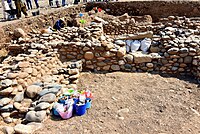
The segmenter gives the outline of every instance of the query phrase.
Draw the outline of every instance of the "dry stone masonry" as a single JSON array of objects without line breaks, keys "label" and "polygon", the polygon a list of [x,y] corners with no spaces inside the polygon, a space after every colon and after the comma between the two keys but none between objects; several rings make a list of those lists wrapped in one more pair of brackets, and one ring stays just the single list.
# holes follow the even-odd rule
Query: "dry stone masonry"
[{"label": "dry stone masonry", "polygon": [[[0,105],[1,121],[10,124],[16,124],[13,130],[17,133],[31,133],[36,130],[42,127],[41,122],[45,120],[49,114],[54,102],[56,101],[58,96],[66,90],[71,87],[76,88],[76,84],[78,81],[79,73],[82,69],[81,62],[68,62],[62,63],[59,59],[56,52],[49,49],[48,52],[45,53],[46,48],[40,46],[30,45],[26,52],[23,54],[18,54],[15,56],[9,56],[2,62],[0,72],[0,88],[1,86],[0,94],[1,98],[0,101]],[[12,54],[12,51],[17,51],[23,48],[25,46],[12,44],[10,49]],[[5,133],[11,129],[4,126]]]},{"label": "dry stone masonry", "polygon": [[[193,18],[173,16],[169,16],[166,18],[160,18],[158,22],[153,22],[151,15],[137,16],[130,16],[126,14],[119,16],[112,16],[105,14],[96,14],[93,12],[85,13],[88,17],[92,14],[93,16],[87,19],[92,21],[89,26],[73,27],[67,27],[63,28],[59,31],[47,33],[42,33],[34,29],[30,33],[26,33],[21,29],[16,29],[12,34],[16,37],[7,44],[10,53],[3,59],[0,65],[0,122],[10,124],[9,126],[4,125],[1,129],[4,133],[32,133],[36,130],[42,127],[42,122],[51,114],[51,110],[54,103],[60,95],[70,88],[75,88],[82,70],[87,71],[108,72],[117,71],[140,72],[148,72],[164,74],[189,75],[195,76],[198,79],[200,79],[200,28],[200,18]],[[139,51],[132,53],[126,53],[126,40],[131,38],[135,40],[141,40],[146,37],[150,38],[152,42],[150,49],[146,53]]]}]

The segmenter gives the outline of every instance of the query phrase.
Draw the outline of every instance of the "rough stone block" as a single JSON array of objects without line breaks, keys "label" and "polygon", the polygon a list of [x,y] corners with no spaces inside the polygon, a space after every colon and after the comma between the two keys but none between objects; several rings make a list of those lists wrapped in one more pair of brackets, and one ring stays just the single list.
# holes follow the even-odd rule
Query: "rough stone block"
[{"label": "rough stone block", "polygon": [[132,54],[134,58],[134,63],[142,63],[151,62],[152,60],[152,56],[147,54],[143,54],[142,52],[136,52]]}]

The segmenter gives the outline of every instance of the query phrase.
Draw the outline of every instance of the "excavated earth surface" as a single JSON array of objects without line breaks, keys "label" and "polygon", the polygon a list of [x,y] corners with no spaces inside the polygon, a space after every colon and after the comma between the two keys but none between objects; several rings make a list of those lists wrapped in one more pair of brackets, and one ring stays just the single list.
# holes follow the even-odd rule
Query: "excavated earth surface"
[{"label": "excavated earth surface", "polygon": [[195,134],[200,133],[200,122],[199,118],[200,114],[200,89],[193,79],[194,78],[185,78],[163,77],[159,75],[144,73],[130,73],[117,72],[113,73],[100,74],[86,73],[82,73],[80,80],[78,85],[79,89],[89,89],[93,92],[94,96],[91,109],[89,109],[86,115],[79,117],[74,117],[68,120],[62,120],[53,117],[45,121],[43,129],[37,131],[35,134],[47,134],[45,133],[54,134],[65,134],[72,133],[76,134],[83,133],[92,133],[97,134],[102,133],[119,134],[123,133],[142,134],[157,134],[188,133]]}]

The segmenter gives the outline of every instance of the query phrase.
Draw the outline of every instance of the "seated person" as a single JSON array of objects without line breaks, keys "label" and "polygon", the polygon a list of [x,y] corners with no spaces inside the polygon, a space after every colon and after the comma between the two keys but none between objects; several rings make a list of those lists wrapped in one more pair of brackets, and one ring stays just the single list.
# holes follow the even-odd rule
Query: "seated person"
[{"label": "seated person", "polygon": [[59,18],[61,19],[57,20],[53,27],[53,29],[57,30],[61,30],[59,29],[64,28],[65,24],[65,22],[64,18]]}]

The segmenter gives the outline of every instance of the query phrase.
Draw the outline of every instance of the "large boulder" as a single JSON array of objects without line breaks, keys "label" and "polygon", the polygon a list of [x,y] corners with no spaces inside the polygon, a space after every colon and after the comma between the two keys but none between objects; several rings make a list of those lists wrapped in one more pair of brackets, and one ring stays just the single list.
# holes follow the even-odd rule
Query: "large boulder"
[{"label": "large boulder", "polygon": [[39,102],[46,102],[51,103],[55,101],[56,99],[56,95],[52,93],[48,93],[50,94],[47,94],[43,96],[39,99]]},{"label": "large boulder", "polygon": [[26,35],[26,33],[24,32],[25,31],[20,28],[16,28],[14,31],[14,35],[16,38],[25,37]]},{"label": "large boulder", "polygon": [[37,123],[34,122],[30,123],[26,124],[28,125],[21,124],[17,124],[14,128],[15,132],[21,134],[31,134],[35,131],[42,128],[44,126],[40,123]]},{"label": "large boulder", "polygon": [[29,111],[26,115],[25,118],[27,121],[34,122],[41,122],[45,119],[46,115],[46,111],[36,111],[38,112],[33,111]]},{"label": "large boulder", "polygon": [[130,18],[130,16],[126,13],[122,15],[117,18],[121,21],[125,21],[125,20]]}]

